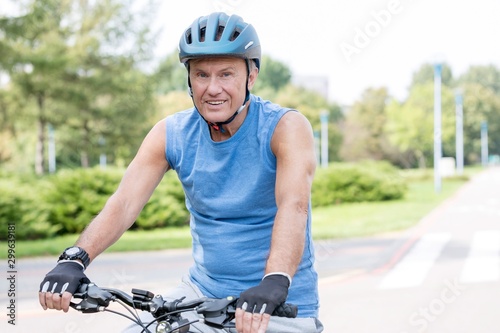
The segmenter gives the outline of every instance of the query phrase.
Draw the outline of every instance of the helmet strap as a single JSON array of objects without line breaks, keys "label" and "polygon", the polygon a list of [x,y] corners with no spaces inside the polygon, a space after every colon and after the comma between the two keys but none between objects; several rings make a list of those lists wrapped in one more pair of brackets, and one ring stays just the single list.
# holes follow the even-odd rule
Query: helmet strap
[{"label": "helmet strap", "polygon": [[[206,120],[205,120],[209,126],[213,128],[216,131],[220,131],[221,133],[225,133],[225,129],[221,126],[224,125],[231,123],[242,110],[244,109],[245,105],[246,104],[244,104],[239,107],[239,108],[232,116],[225,121],[223,122],[217,122],[213,123]],[[202,117],[204,120],[203,116]]]}]

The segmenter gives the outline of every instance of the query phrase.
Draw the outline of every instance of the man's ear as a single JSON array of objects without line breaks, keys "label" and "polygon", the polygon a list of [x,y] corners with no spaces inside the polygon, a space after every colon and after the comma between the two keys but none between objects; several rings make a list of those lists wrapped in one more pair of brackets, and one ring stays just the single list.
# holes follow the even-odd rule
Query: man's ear
[{"label": "man's ear", "polygon": [[248,82],[248,90],[251,90],[255,84],[259,73],[259,71],[255,66],[251,71],[249,75]]}]

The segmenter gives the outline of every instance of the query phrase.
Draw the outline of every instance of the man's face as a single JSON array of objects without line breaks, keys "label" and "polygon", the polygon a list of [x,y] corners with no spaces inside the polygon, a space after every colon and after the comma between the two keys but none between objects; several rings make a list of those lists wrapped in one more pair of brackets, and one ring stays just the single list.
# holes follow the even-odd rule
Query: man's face
[{"label": "man's face", "polygon": [[[246,95],[247,70],[246,63],[243,59],[231,57],[226,57],[222,58],[203,58],[190,61],[190,71],[189,75],[192,89],[194,102],[198,110],[206,120],[214,123],[225,121],[233,115],[243,103]],[[253,72],[248,84],[253,86]]]}]

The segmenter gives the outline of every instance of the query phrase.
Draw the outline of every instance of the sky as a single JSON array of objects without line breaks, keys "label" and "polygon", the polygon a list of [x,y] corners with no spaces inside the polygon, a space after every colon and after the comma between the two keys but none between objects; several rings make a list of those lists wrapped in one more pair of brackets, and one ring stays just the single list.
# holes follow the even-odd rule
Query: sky
[{"label": "sky", "polygon": [[[328,99],[339,104],[349,105],[361,97],[364,90],[371,87],[387,87],[391,95],[401,100],[406,98],[413,73],[425,63],[444,62],[450,66],[456,78],[472,65],[484,65],[493,64],[500,68],[500,0],[283,0],[163,0],[153,23],[155,29],[162,29],[157,41],[155,54],[159,58],[169,55],[176,50],[181,34],[195,19],[215,11],[224,11],[229,14],[237,14],[255,27],[261,42],[263,53],[288,65],[295,76],[326,76],[328,80]],[[0,0],[6,5],[11,0]]]}]

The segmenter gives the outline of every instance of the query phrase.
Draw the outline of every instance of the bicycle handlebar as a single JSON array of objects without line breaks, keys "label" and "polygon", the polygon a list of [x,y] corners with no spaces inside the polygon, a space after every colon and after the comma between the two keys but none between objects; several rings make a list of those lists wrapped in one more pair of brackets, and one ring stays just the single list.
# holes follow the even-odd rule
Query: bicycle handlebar
[{"label": "bicycle handlebar", "polygon": [[[222,299],[218,299],[203,297],[189,301],[183,302],[184,298],[173,300],[175,301],[165,301],[161,295],[156,295],[149,291],[138,289],[132,289],[132,296],[118,289],[110,288],[102,288],[92,283],[81,285],[72,297],[83,300],[79,303],[75,303],[71,302],[70,306],[76,310],[85,313],[94,313],[103,311],[111,311],[106,309],[112,301],[117,301],[122,302],[131,308],[151,313],[155,319],[154,321],[145,326],[135,314],[133,318],[126,316],[125,317],[135,322],[139,325],[143,327],[143,332],[148,332],[146,328],[156,321],[165,326],[164,332],[172,332],[187,333],[188,331],[190,322],[180,316],[181,312],[193,310],[199,314],[203,315],[205,324],[219,328],[233,328],[235,323],[231,321],[235,318],[237,297],[231,296]],[[283,303],[276,308],[272,315],[281,317],[296,318],[298,310],[297,306],[289,303]],[[128,309],[130,313],[134,314]]]}]

